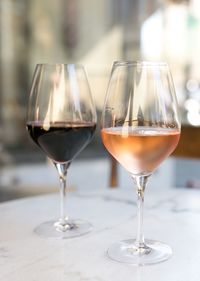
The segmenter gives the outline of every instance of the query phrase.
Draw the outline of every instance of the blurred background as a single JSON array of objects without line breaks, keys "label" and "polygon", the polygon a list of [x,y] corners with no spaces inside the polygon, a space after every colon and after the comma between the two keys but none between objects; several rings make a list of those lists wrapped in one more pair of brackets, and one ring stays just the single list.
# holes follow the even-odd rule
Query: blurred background
[{"label": "blurred background", "polygon": [[[58,191],[58,178],[57,173],[52,165],[30,139],[26,131],[25,125],[26,107],[35,64],[48,62],[81,63],[86,67],[92,92],[95,100],[99,118],[101,112],[113,60],[163,60],[168,62],[171,68],[179,103],[184,128],[181,139],[186,140],[175,156],[165,161],[152,178],[151,184],[155,186],[166,185],[164,186],[200,187],[199,164],[200,135],[198,127],[200,122],[200,0],[126,0],[42,0],[0,0],[0,201],[48,192]],[[80,155],[74,162],[70,168],[68,181],[71,189],[92,188],[110,185],[110,175],[111,163],[107,153],[102,146],[98,127],[93,141]],[[117,186],[129,184],[129,175],[121,167],[117,167]],[[192,147],[192,156],[188,153],[182,155],[183,147]]]}]

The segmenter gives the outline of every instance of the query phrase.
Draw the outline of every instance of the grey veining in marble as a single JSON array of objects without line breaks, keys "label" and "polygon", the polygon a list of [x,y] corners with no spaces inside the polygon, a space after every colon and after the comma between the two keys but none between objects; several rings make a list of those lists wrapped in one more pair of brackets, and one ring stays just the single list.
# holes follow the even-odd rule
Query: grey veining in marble
[{"label": "grey veining in marble", "polygon": [[137,217],[136,196],[133,189],[120,188],[114,190],[108,189],[70,193],[68,197],[68,210],[69,216],[90,220],[94,227],[92,232],[84,236],[67,240],[49,239],[41,238],[32,231],[40,223],[58,216],[59,206],[59,195],[48,195],[12,201],[0,204],[0,280],[13,281],[65,281],[113,281],[122,281],[126,280],[133,281],[189,281],[199,281],[200,275],[200,191],[181,189],[149,189],[146,194],[144,228],[146,237],[168,243],[173,249],[173,257],[168,261],[157,265],[142,267],[137,267],[118,263],[109,259],[106,254],[106,250],[113,242],[134,237],[136,233]]}]

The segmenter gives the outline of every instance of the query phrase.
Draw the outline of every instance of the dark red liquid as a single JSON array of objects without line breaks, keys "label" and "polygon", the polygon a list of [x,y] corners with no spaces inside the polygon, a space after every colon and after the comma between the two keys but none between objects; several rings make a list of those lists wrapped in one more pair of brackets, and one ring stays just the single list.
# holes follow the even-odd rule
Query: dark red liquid
[{"label": "dark red liquid", "polygon": [[48,126],[45,124],[37,122],[31,122],[27,124],[27,128],[30,135],[34,141],[45,153],[51,159],[56,162],[63,163],[70,161],[80,153],[80,151],[84,149],[86,145],[90,142],[93,135],[96,127],[96,123],[50,123]]}]

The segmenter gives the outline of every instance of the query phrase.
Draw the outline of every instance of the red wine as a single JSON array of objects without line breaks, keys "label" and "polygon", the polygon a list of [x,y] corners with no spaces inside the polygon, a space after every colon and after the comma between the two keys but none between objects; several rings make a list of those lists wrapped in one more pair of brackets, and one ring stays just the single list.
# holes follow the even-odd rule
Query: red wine
[{"label": "red wine", "polygon": [[54,161],[60,163],[64,163],[70,161],[78,155],[80,151],[84,149],[86,145],[90,142],[93,135],[96,127],[96,123],[64,123],[60,122],[52,123],[48,124],[48,125],[41,122],[31,122],[27,124],[27,128],[29,133],[31,137],[34,141],[43,151],[50,158]]}]

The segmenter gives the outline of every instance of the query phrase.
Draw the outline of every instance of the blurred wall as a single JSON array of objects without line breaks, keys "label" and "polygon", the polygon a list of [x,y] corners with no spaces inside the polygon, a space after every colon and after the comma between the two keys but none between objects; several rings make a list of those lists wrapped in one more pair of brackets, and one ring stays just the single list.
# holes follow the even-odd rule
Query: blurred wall
[{"label": "blurred wall", "polygon": [[[0,142],[8,152],[15,156],[21,157],[25,160],[28,153],[37,151],[28,137],[25,129],[26,109],[30,85],[35,65],[42,62],[79,62],[85,65],[99,114],[100,115],[112,64],[116,60],[136,60],[141,59],[152,60],[167,60],[171,67],[179,100],[183,121],[196,125],[200,125],[200,112],[199,63],[200,57],[199,53],[200,39],[200,5],[198,0],[185,1],[177,0],[103,0],[99,1],[89,0],[33,0],[29,1],[21,0],[0,0]],[[195,113],[192,109],[195,103]]]}]

